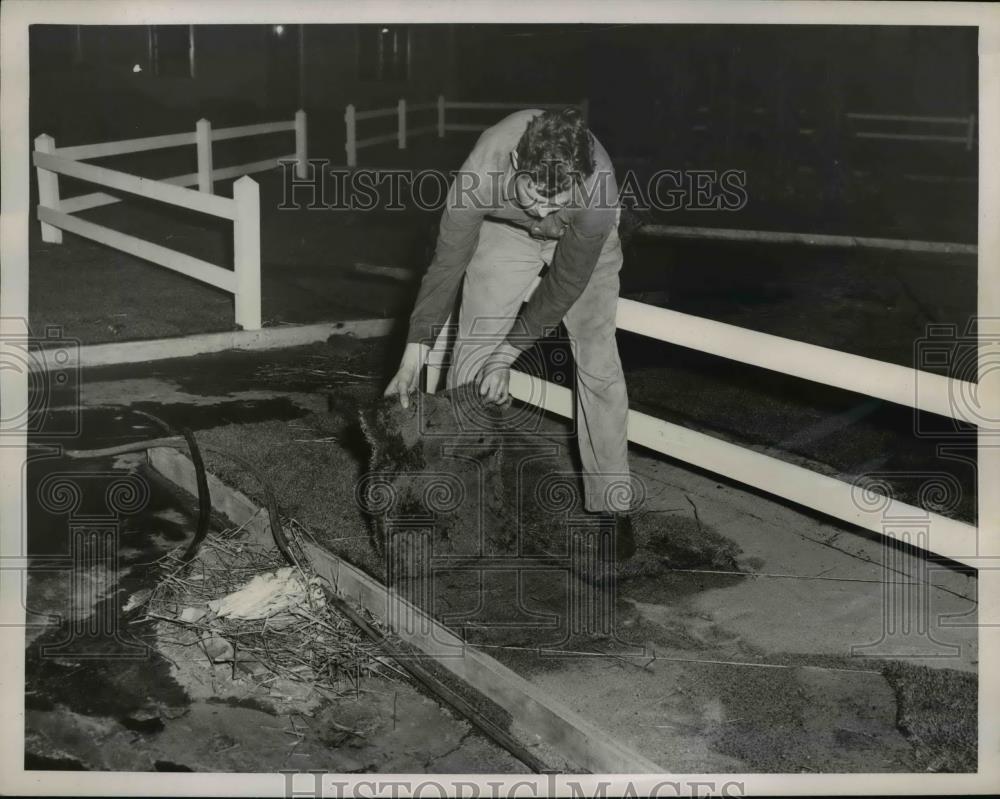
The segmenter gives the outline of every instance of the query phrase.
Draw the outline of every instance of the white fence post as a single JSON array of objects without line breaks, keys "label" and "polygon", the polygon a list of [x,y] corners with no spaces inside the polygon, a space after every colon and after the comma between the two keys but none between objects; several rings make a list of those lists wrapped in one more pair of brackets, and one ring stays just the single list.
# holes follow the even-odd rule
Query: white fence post
[{"label": "white fence post", "polygon": [[296,167],[296,177],[304,180],[307,176],[307,120],[305,111],[300,109],[296,112],[295,119],[295,137]]},{"label": "white fence post", "polygon": [[202,118],[196,122],[196,139],[198,170],[198,188],[200,192],[212,194],[214,190],[213,181],[213,160],[211,123],[206,119]]},{"label": "white fence post", "polygon": [[583,98],[580,102],[580,108],[584,121],[589,123],[589,98]]},{"label": "white fence post", "polygon": [[357,165],[356,130],[355,109],[354,104],[348,104],[346,108],[345,117],[346,132],[345,147],[348,167],[353,167]]},{"label": "white fence post", "polygon": [[245,330],[257,330],[261,328],[261,277],[260,254],[260,205],[258,184],[248,176],[243,176],[233,185],[233,198],[236,204],[234,223],[234,268],[236,276],[235,309],[235,322]]},{"label": "white fence post", "polygon": [[438,119],[437,123],[438,127],[438,137],[442,139],[445,135],[445,99],[444,95],[439,95],[437,101],[437,107]]},{"label": "white fence post", "polygon": [[966,138],[966,147],[967,151],[971,151],[973,148],[975,136],[976,120],[976,113],[969,114]]},{"label": "white fence post", "polygon": [[398,118],[398,131],[397,135],[398,143],[398,149],[406,149],[406,102],[405,98],[400,98],[398,102],[397,112]]},{"label": "white fence post", "polygon": [[[58,174],[41,168],[36,169],[39,193],[39,205],[60,211],[59,179]],[[42,240],[49,243],[62,243],[62,230],[43,222],[40,224]],[[55,152],[55,145],[54,138],[47,134],[37,136],[34,143],[36,152],[51,153]]]}]

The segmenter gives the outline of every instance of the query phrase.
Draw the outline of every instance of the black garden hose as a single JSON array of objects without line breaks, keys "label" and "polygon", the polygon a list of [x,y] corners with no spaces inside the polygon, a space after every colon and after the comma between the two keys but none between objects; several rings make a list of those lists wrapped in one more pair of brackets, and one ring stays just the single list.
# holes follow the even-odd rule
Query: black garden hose
[{"label": "black garden hose", "polygon": [[[87,405],[87,409],[124,411],[136,414],[152,421],[168,433],[168,437],[135,442],[96,450],[67,450],[64,454],[71,458],[104,457],[142,451],[157,447],[166,447],[188,451],[195,469],[199,511],[195,535],[181,557],[181,562],[188,562],[196,555],[208,532],[211,516],[211,497],[201,451],[193,433],[187,428],[182,428],[178,431],[170,424],[154,414],[120,405]],[[269,483],[260,474],[256,467],[241,458],[223,450],[209,446],[204,449],[232,460],[251,473],[257,480],[264,494],[272,536],[280,552],[292,565],[297,565],[297,560],[292,552],[284,532],[277,509],[277,502]]]}]

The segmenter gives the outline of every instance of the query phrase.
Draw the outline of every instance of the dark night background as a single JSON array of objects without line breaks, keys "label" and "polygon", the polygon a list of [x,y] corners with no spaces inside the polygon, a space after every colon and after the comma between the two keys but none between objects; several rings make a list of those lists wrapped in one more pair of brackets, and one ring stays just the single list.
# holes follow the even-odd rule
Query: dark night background
[{"label": "dark night background", "polygon": [[284,118],[303,106],[310,118],[310,156],[343,160],[343,111],[349,101],[360,109],[385,106],[404,96],[410,103],[432,101],[440,92],[450,99],[570,102],[589,97],[593,129],[615,159],[653,159],[657,166],[719,168],[769,165],[776,170],[791,162],[829,170],[837,163],[856,169],[920,169],[975,176],[975,150],[927,144],[852,141],[845,111],[962,117],[977,110],[976,29],[931,27],[696,25],[388,25],[315,25],[301,26],[239,25],[194,27],[196,76],[188,74],[188,26],[33,26],[31,38],[31,130],[52,134],[60,145],[189,130],[201,115],[220,125]]}]

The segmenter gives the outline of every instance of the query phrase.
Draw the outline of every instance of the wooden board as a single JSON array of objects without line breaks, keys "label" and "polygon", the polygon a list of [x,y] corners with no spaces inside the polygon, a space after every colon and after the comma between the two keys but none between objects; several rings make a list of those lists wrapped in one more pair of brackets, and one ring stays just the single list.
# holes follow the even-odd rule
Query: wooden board
[{"label": "wooden board", "polygon": [[393,327],[394,319],[376,318],[263,328],[258,330],[199,334],[178,337],[87,345],[69,351],[69,361],[57,363],[53,358],[38,359],[40,368],[45,370],[73,368],[83,368],[128,363],[139,363],[232,350],[263,350],[306,345],[327,340],[331,335],[346,335],[358,338],[368,338],[388,335]]}]

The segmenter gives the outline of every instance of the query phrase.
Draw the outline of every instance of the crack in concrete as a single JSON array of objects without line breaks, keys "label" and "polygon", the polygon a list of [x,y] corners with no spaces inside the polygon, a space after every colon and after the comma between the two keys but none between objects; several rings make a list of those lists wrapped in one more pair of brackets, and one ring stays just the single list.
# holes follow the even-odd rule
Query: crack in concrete
[{"label": "crack in concrete", "polygon": [[429,771],[432,763],[442,759],[456,752],[463,747],[467,739],[476,731],[471,726],[461,737],[457,743],[453,747],[442,753],[434,756],[424,762],[423,767]]}]

